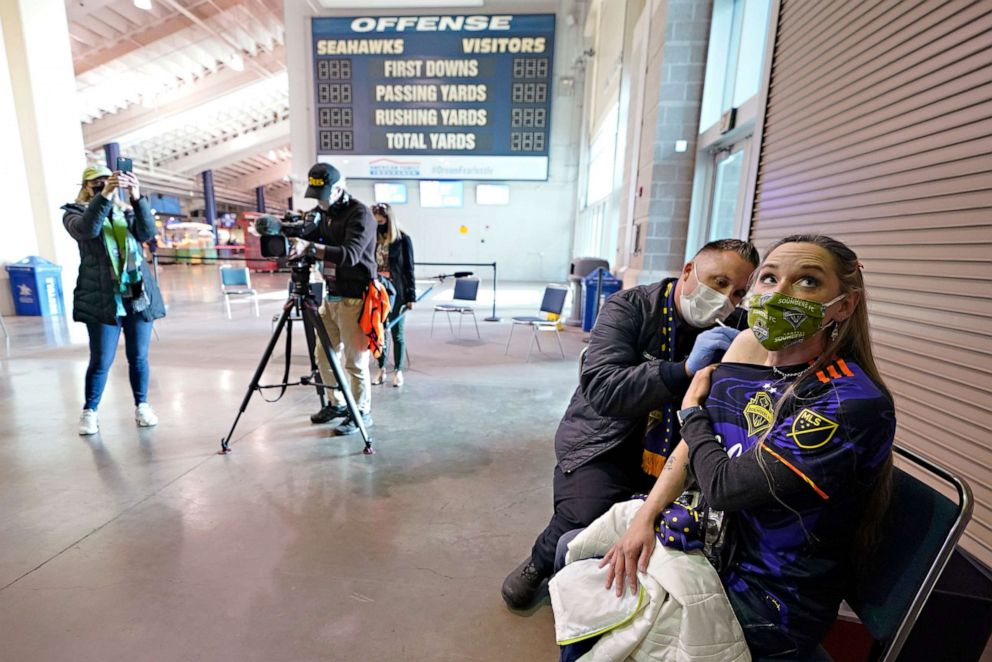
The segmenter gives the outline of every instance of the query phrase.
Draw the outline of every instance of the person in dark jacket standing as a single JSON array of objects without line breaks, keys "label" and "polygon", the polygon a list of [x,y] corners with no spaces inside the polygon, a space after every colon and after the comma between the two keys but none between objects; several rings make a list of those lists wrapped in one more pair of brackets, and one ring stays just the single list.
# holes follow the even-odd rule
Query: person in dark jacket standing
[{"label": "person in dark jacket standing", "polygon": [[[372,426],[369,363],[369,341],[360,324],[364,297],[376,273],[375,252],[376,224],[368,208],[346,191],[344,178],[336,168],[330,164],[318,163],[310,169],[306,197],[317,199],[318,207],[310,212],[319,218],[316,229],[302,238],[292,238],[292,258],[308,254],[323,262],[326,298],[320,308],[320,315],[344,371],[349,377],[351,390],[366,427]],[[331,403],[310,418],[313,423],[326,423],[348,414],[344,398],[339,390],[331,389]],[[316,359],[323,383],[330,385],[337,384],[323,351],[317,348]],[[357,423],[349,418],[333,429],[336,435],[348,435],[358,431]]]},{"label": "person in dark jacket standing", "polygon": [[[401,387],[404,383],[405,351],[406,347],[405,332],[406,312],[413,309],[416,298],[416,292],[414,276],[414,257],[412,240],[399,226],[394,210],[386,202],[372,205],[371,210],[377,222],[376,260],[380,277],[388,279],[392,284],[396,294],[390,312],[391,333],[393,341],[395,370],[392,381],[393,387]],[[378,371],[372,380],[373,385],[378,385],[384,382],[388,347],[384,348],[378,360]]]},{"label": "person in dark jacket standing", "polygon": [[530,556],[509,574],[502,585],[502,597],[510,608],[523,609],[531,605],[543,580],[552,575],[557,542],[564,532],[586,526],[618,502],[650,489],[679,439],[675,413],[696,371],[718,360],[739,331],[722,324],[746,294],[749,278],[759,262],[758,252],[750,243],[727,239],[707,243],[684,267],[681,276],[650,285],[634,287],[615,294],[605,302],[590,337],[577,388],[555,435],[556,464],[553,481],[554,513],[546,529],[537,537]]},{"label": "person in dark jacket standing", "polygon": [[[75,202],[64,205],[63,223],[70,235],[78,242],[81,260],[74,295],[74,320],[86,324],[89,337],[90,357],[85,379],[85,404],[79,423],[79,435],[92,435],[99,431],[97,412],[122,330],[124,334],[130,381],[136,409],[134,416],[139,427],[157,426],[158,418],[147,401],[149,378],[148,348],[154,320],[164,317],[165,309],[157,286],[143,257],[141,244],[155,237],[155,221],[147,198],[141,196],[138,178],[130,172],[111,172],[107,167],[97,166],[85,169],[81,189]],[[117,197],[118,188],[127,191],[131,206],[124,205]]]}]

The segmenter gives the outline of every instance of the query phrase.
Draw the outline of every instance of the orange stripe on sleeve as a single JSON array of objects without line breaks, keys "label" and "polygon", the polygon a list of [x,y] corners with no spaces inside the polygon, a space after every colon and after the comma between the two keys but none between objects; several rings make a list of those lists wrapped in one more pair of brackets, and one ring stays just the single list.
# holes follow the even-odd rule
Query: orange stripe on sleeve
[{"label": "orange stripe on sleeve", "polygon": [[781,462],[787,467],[801,478],[824,500],[829,500],[829,496],[822,490],[807,476],[800,470],[777,453],[762,442],[761,444],[761,448],[766,451]]},{"label": "orange stripe on sleeve", "polygon": [[854,374],[847,365],[843,359],[838,359],[837,363],[841,370],[845,375],[853,378]]},{"label": "orange stripe on sleeve", "polygon": [[827,371],[832,379],[840,379],[841,377],[840,373],[836,369],[833,364],[832,364],[827,367]]},{"label": "orange stripe on sleeve", "polygon": [[816,374],[819,380],[823,383],[829,383],[829,379],[826,376],[823,371],[818,371]]}]

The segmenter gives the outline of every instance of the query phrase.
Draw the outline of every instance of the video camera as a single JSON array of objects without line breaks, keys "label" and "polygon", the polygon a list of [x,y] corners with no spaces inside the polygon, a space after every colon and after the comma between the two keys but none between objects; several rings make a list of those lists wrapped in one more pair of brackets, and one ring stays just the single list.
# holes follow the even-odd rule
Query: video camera
[{"label": "video camera", "polygon": [[287,211],[282,220],[268,214],[257,219],[254,227],[260,236],[260,254],[266,258],[283,258],[288,256],[290,250],[289,237],[304,237],[316,229],[319,218],[319,213],[315,210],[302,214]]}]

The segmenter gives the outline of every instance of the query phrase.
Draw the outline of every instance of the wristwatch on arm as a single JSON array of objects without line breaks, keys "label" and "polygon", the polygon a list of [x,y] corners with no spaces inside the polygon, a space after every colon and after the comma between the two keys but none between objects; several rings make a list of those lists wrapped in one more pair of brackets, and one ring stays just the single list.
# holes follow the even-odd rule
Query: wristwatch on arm
[{"label": "wristwatch on arm", "polygon": [[677,411],[677,416],[680,426],[684,426],[690,419],[703,413],[706,413],[704,407],[700,406],[691,406]]}]

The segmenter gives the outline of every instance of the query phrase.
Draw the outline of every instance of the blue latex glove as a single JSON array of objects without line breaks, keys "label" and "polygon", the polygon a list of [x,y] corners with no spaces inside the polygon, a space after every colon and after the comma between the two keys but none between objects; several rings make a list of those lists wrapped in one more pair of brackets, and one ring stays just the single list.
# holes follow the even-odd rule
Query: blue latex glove
[{"label": "blue latex glove", "polygon": [[685,362],[686,371],[689,376],[693,376],[698,370],[717,361],[728,348],[740,331],[729,327],[717,326],[702,333],[698,336],[690,353]]}]

